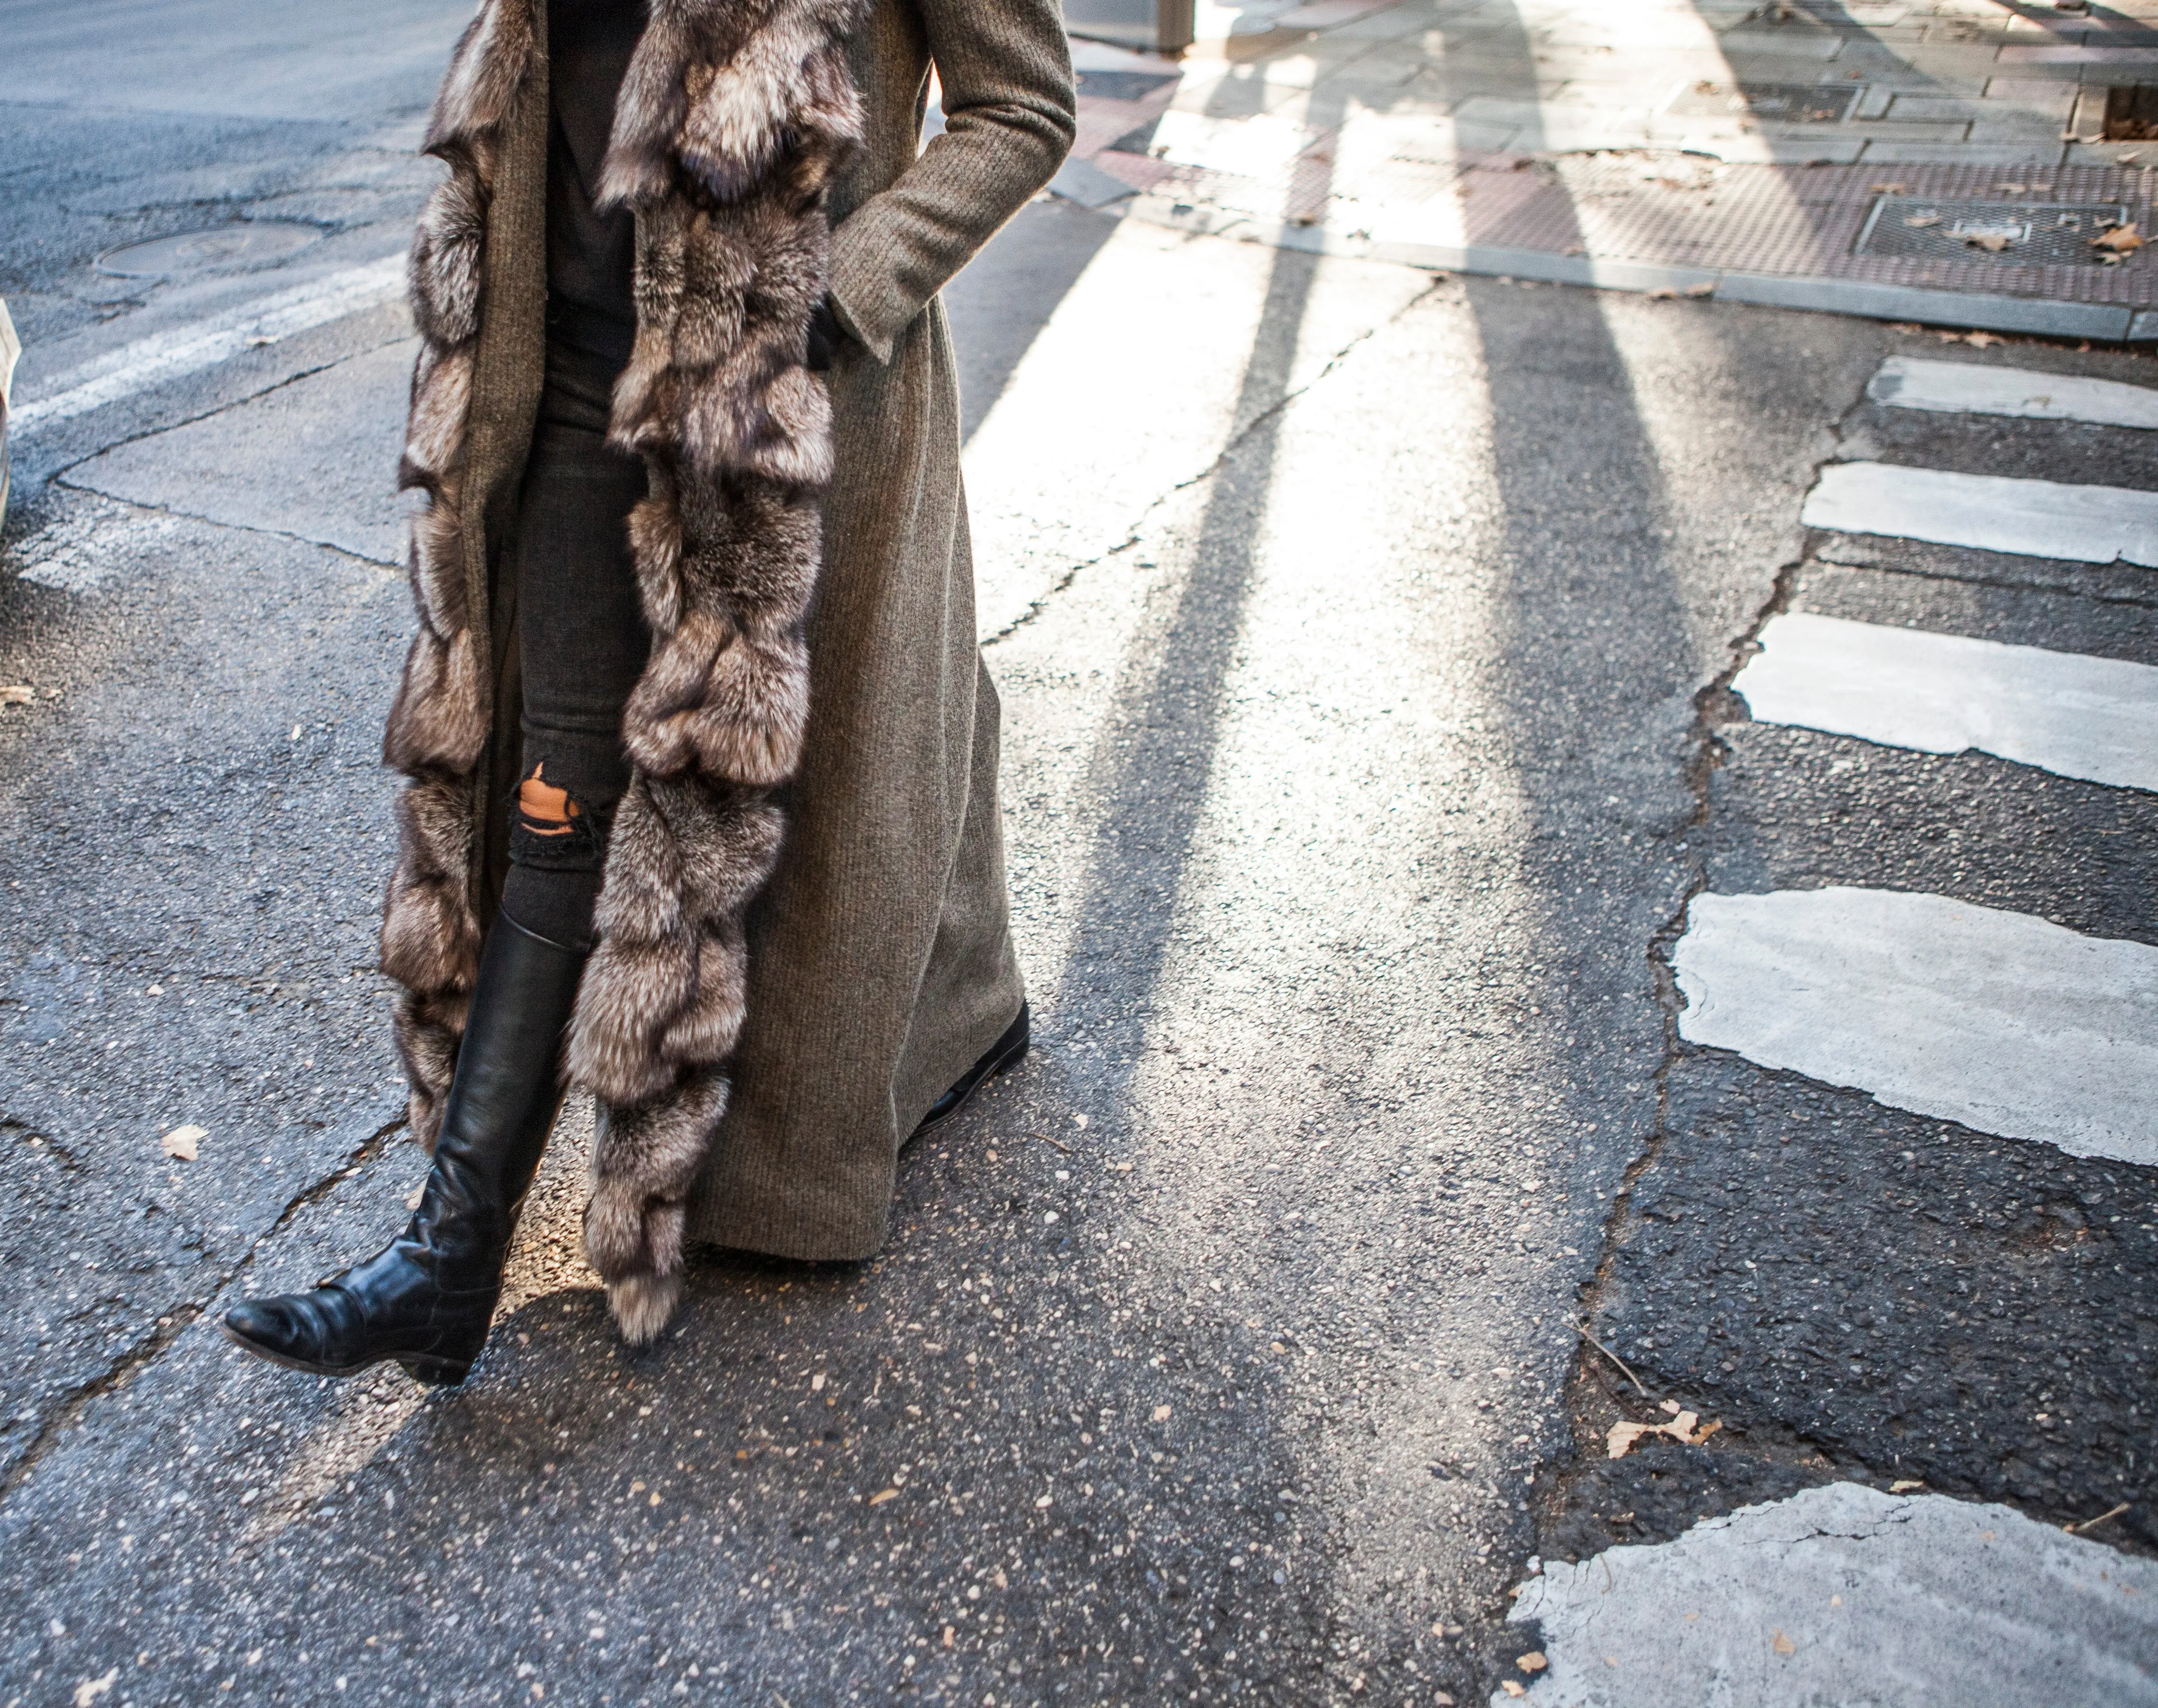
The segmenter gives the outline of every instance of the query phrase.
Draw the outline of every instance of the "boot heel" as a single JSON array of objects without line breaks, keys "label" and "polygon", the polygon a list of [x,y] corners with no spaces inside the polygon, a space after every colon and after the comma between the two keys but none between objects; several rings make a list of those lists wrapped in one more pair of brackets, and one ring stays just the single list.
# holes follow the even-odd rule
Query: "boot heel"
[{"label": "boot heel", "polygon": [[416,1382],[431,1385],[458,1385],[467,1379],[471,1367],[470,1362],[428,1356],[407,1356],[396,1360]]}]

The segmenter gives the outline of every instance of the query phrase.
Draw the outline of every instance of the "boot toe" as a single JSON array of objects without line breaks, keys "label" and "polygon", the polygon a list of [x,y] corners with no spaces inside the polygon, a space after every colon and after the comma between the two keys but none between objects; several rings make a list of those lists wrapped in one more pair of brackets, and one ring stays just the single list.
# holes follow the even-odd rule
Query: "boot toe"
[{"label": "boot toe", "polygon": [[339,1339],[319,1304],[318,1295],[336,1291],[324,1287],[306,1295],[279,1295],[244,1300],[227,1312],[221,1324],[226,1336],[247,1350],[287,1366],[323,1373],[338,1373],[349,1362],[334,1343]]},{"label": "boot toe", "polygon": [[223,1325],[228,1336],[251,1347],[281,1352],[292,1350],[299,1336],[291,1300],[282,1296],[246,1299],[226,1312]]}]

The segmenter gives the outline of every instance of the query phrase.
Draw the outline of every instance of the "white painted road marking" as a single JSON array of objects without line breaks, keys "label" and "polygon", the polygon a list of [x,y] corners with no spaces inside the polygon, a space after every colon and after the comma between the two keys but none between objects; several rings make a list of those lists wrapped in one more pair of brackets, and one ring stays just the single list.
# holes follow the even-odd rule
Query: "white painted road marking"
[{"label": "white painted road marking", "polygon": [[1551,1708],[1681,1708],[1681,1705],[1893,1704],[1897,1708],[2063,1708],[2063,1704],[2150,1704],[2158,1700],[2158,1565],[2039,1524],[2003,1504],[1967,1503],[1934,1494],[1898,1496],[1844,1482],[1703,1521],[1667,1544],[1615,1547],[1576,1565],[1554,1561],[1521,1587],[1509,1623],[1536,1621],[1548,1669],[1534,1677],[1526,1700]]},{"label": "white painted road marking", "polygon": [[1673,965],[1687,1004],[1679,1029],[1691,1043],[1733,1050],[1763,1066],[1869,1092],[1886,1105],[1959,1122],[1985,1133],[2050,1143],[2069,1153],[2158,1164],[2158,949],[2129,941],[2088,937],[2044,920],[1934,895],[1839,886],[1814,890],[1695,896]]},{"label": "white painted road marking", "polygon": [[1799,725],[1924,752],[1950,754],[1975,749],[2064,776],[2158,792],[2158,668],[2140,664],[1799,612],[1773,617],[1762,631],[1763,652],[1748,663],[1732,684],[1758,721]]},{"label": "white painted road marking", "polygon": [[10,419],[11,431],[23,436],[164,383],[209,368],[250,347],[270,343],[403,296],[406,262],[400,255],[323,276],[310,282],[136,341],[59,378],[49,395],[22,404]]},{"label": "white painted road marking", "polygon": [[1868,462],[1830,464],[1806,500],[1801,519],[1809,526],[1851,533],[1899,537],[2006,553],[2097,563],[2123,560],[2143,566],[2158,566],[2158,493],[2101,486],[2083,486]]},{"label": "white painted road marking", "polygon": [[2080,421],[2140,429],[2158,429],[2158,390],[2119,382],[2026,371],[2012,368],[1900,357],[1888,359],[1868,385],[1868,396],[1881,405],[1926,410]]}]

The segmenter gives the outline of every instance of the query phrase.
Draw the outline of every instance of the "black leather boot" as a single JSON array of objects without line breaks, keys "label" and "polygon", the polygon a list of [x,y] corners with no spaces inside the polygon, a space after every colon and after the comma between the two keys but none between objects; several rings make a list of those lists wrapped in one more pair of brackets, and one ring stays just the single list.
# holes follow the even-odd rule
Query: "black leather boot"
[{"label": "black leather boot", "polygon": [[560,1076],[563,1040],[586,956],[498,917],[483,957],[440,1134],[420,1205],[404,1233],[377,1256],[306,1293],[244,1300],[223,1318],[225,1334],[248,1351],[287,1369],[341,1377],[392,1359],[422,1383],[462,1382],[487,1338],[519,1213],[563,1100]]},{"label": "black leather boot", "polygon": [[1007,1071],[1025,1057],[1030,1046],[1030,1005],[1024,1004],[1017,1017],[987,1053],[929,1109],[911,1136],[916,1138],[957,1113],[987,1081]]}]

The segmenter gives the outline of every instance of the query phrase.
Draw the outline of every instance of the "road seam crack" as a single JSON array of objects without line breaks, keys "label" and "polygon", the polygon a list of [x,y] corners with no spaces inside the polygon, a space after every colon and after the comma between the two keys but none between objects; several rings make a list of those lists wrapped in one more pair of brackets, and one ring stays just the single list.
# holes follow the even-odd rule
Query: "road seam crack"
[{"label": "road seam crack", "polygon": [[97,1399],[131,1383],[134,1377],[157,1362],[239,1277],[250,1269],[263,1247],[279,1236],[301,1212],[322,1199],[338,1184],[379,1154],[390,1137],[408,1124],[402,1114],[361,1140],[333,1169],[296,1192],[273,1220],[199,1297],[163,1311],[159,1323],[93,1377],[76,1385],[48,1415],[17,1461],[0,1476],[0,1504],[5,1503]]},{"label": "road seam crack", "polygon": [[1092,556],[1071,565],[1020,615],[980,642],[984,648],[1004,640],[1041,616],[1051,602],[1073,585],[1081,574],[1138,544],[1149,519],[1179,494],[1213,479],[1255,433],[1328,379],[1365,343],[1397,323],[1450,282],[1444,276],[1434,279],[1397,309],[1335,349],[1319,371],[1301,384],[1288,390],[1235,431],[1204,468],[1175,482],[1145,504],[1121,540]]}]

